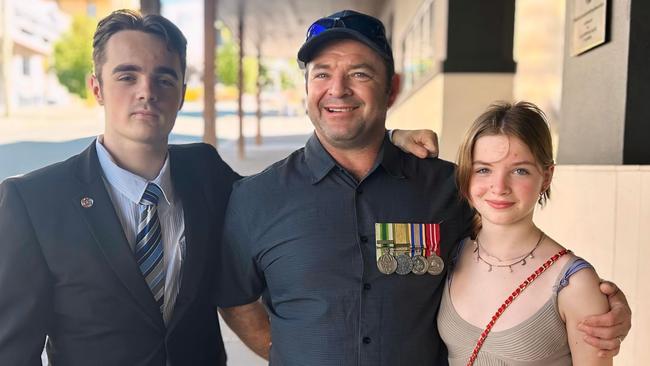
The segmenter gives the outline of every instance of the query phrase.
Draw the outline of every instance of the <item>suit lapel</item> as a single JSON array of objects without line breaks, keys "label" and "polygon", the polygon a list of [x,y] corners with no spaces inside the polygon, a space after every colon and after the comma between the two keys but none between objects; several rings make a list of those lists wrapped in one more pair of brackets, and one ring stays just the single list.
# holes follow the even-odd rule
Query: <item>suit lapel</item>
[{"label": "suit lapel", "polygon": [[[116,275],[127,289],[142,310],[155,326],[165,329],[162,317],[149,288],[140,271],[130,247],[125,237],[124,232],[109,195],[104,184],[95,146],[95,141],[80,155],[77,173],[82,183],[84,188],[77,196],[73,198],[94,237],[97,244]],[[92,206],[84,209],[80,203],[82,199],[87,197],[92,199]]]},{"label": "suit lapel", "polygon": [[172,329],[182,317],[188,306],[196,296],[209,255],[208,246],[217,244],[208,241],[216,239],[210,238],[210,231],[212,227],[209,221],[212,216],[209,210],[208,203],[197,176],[183,161],[181,153],[172,149],[170,153],[170,165],[174,189],[181,199],[183,207],[185,227],[186,252],[182,266],[182,272],[181,284],[171,321],[168,325],[168,329]]}]

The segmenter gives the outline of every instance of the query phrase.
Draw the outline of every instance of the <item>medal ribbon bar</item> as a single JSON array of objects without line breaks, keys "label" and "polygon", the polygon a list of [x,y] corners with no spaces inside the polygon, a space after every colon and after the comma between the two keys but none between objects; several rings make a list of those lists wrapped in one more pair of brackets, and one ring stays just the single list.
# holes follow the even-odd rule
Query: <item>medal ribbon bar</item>
[{"label": "medal ribbon bar", "polygon": [[426,240],[425,238],[426,246],[426,256],[428,257],[434,254],[440,257],[440,224],[425,224],[425,232]]},{"label": "medal ribbon bar", "polygon": [[394,234],[392,224],[386,223],[375,223],[376,243],[376,255],[377,259],[381,257],[381,255],[386,254],[392,254],[394,246]]}]

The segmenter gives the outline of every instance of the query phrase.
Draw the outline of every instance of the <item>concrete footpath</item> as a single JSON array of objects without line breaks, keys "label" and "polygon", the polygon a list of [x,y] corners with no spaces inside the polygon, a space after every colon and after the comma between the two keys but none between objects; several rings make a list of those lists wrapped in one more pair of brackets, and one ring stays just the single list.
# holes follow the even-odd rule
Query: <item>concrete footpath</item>
[{"label": "concrete footpath", "polygon": [[[67,158],[83,150],[103,129],[103,119],[102,110],[98,108],[44,108],[19,111],[11,118],[0,118],[0,181],[10,176],[22,174]],[[290,117],[267,117],[263,119],[262,126],[263,144],[255,145],[253,136],[256,130],[256,120],[252,118],[245,118],[244,132],[246,140],[245,158],[239,158],[237,151],[238,119],[232,115],[217,120],[218,151],[227,163],[236,171],[243,175],[249,175],[259,172],[272,163],[285,157],[294,150],[303,146],[313,129],[306,116]],[[222,330],[229,360],[228,364],[232,366],[259,366],[267,364],[247,349],[232,332],[222,323]],[[179,117],[170,139],[170,143],[188,143],[200,141],[203,128],[202,119],[193,117]]]}]

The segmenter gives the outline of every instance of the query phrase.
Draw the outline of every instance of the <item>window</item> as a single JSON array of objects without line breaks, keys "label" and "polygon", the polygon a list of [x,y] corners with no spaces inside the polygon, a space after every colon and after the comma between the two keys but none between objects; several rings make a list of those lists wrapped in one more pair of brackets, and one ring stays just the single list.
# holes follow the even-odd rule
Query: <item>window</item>
[{"label": "window", "polygon": [[30,74],[31,69],[30,66],[31,66],[30,59],[28,56],[23,56],[22,59],[22,74],[25,76],[29,76]]},{"label": "window", "polygon": [[402,69],[403,77],[403,90],[407,91],[417,85],[434,71],[434,33],[433,8],[434,0],[428,0],[423,3],[421,8],[413,19],[410,26],[405,33],[402,43],[402,51],[403,59]]}]

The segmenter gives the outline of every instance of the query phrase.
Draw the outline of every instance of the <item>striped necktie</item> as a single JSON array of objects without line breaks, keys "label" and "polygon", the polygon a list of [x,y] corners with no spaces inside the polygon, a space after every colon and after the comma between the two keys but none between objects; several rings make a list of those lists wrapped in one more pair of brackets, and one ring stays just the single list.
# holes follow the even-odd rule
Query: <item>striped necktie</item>
[{"label": "striped necktie", "polygon": [[157,211],[157,205],[162,194],[160,187],[153,183],[149,183],[140,201],[140,215],[137,233],[135,251],[135,257],[138,265],[162,313],[164,304],[165,274],[162,236],[159,217]]}]

